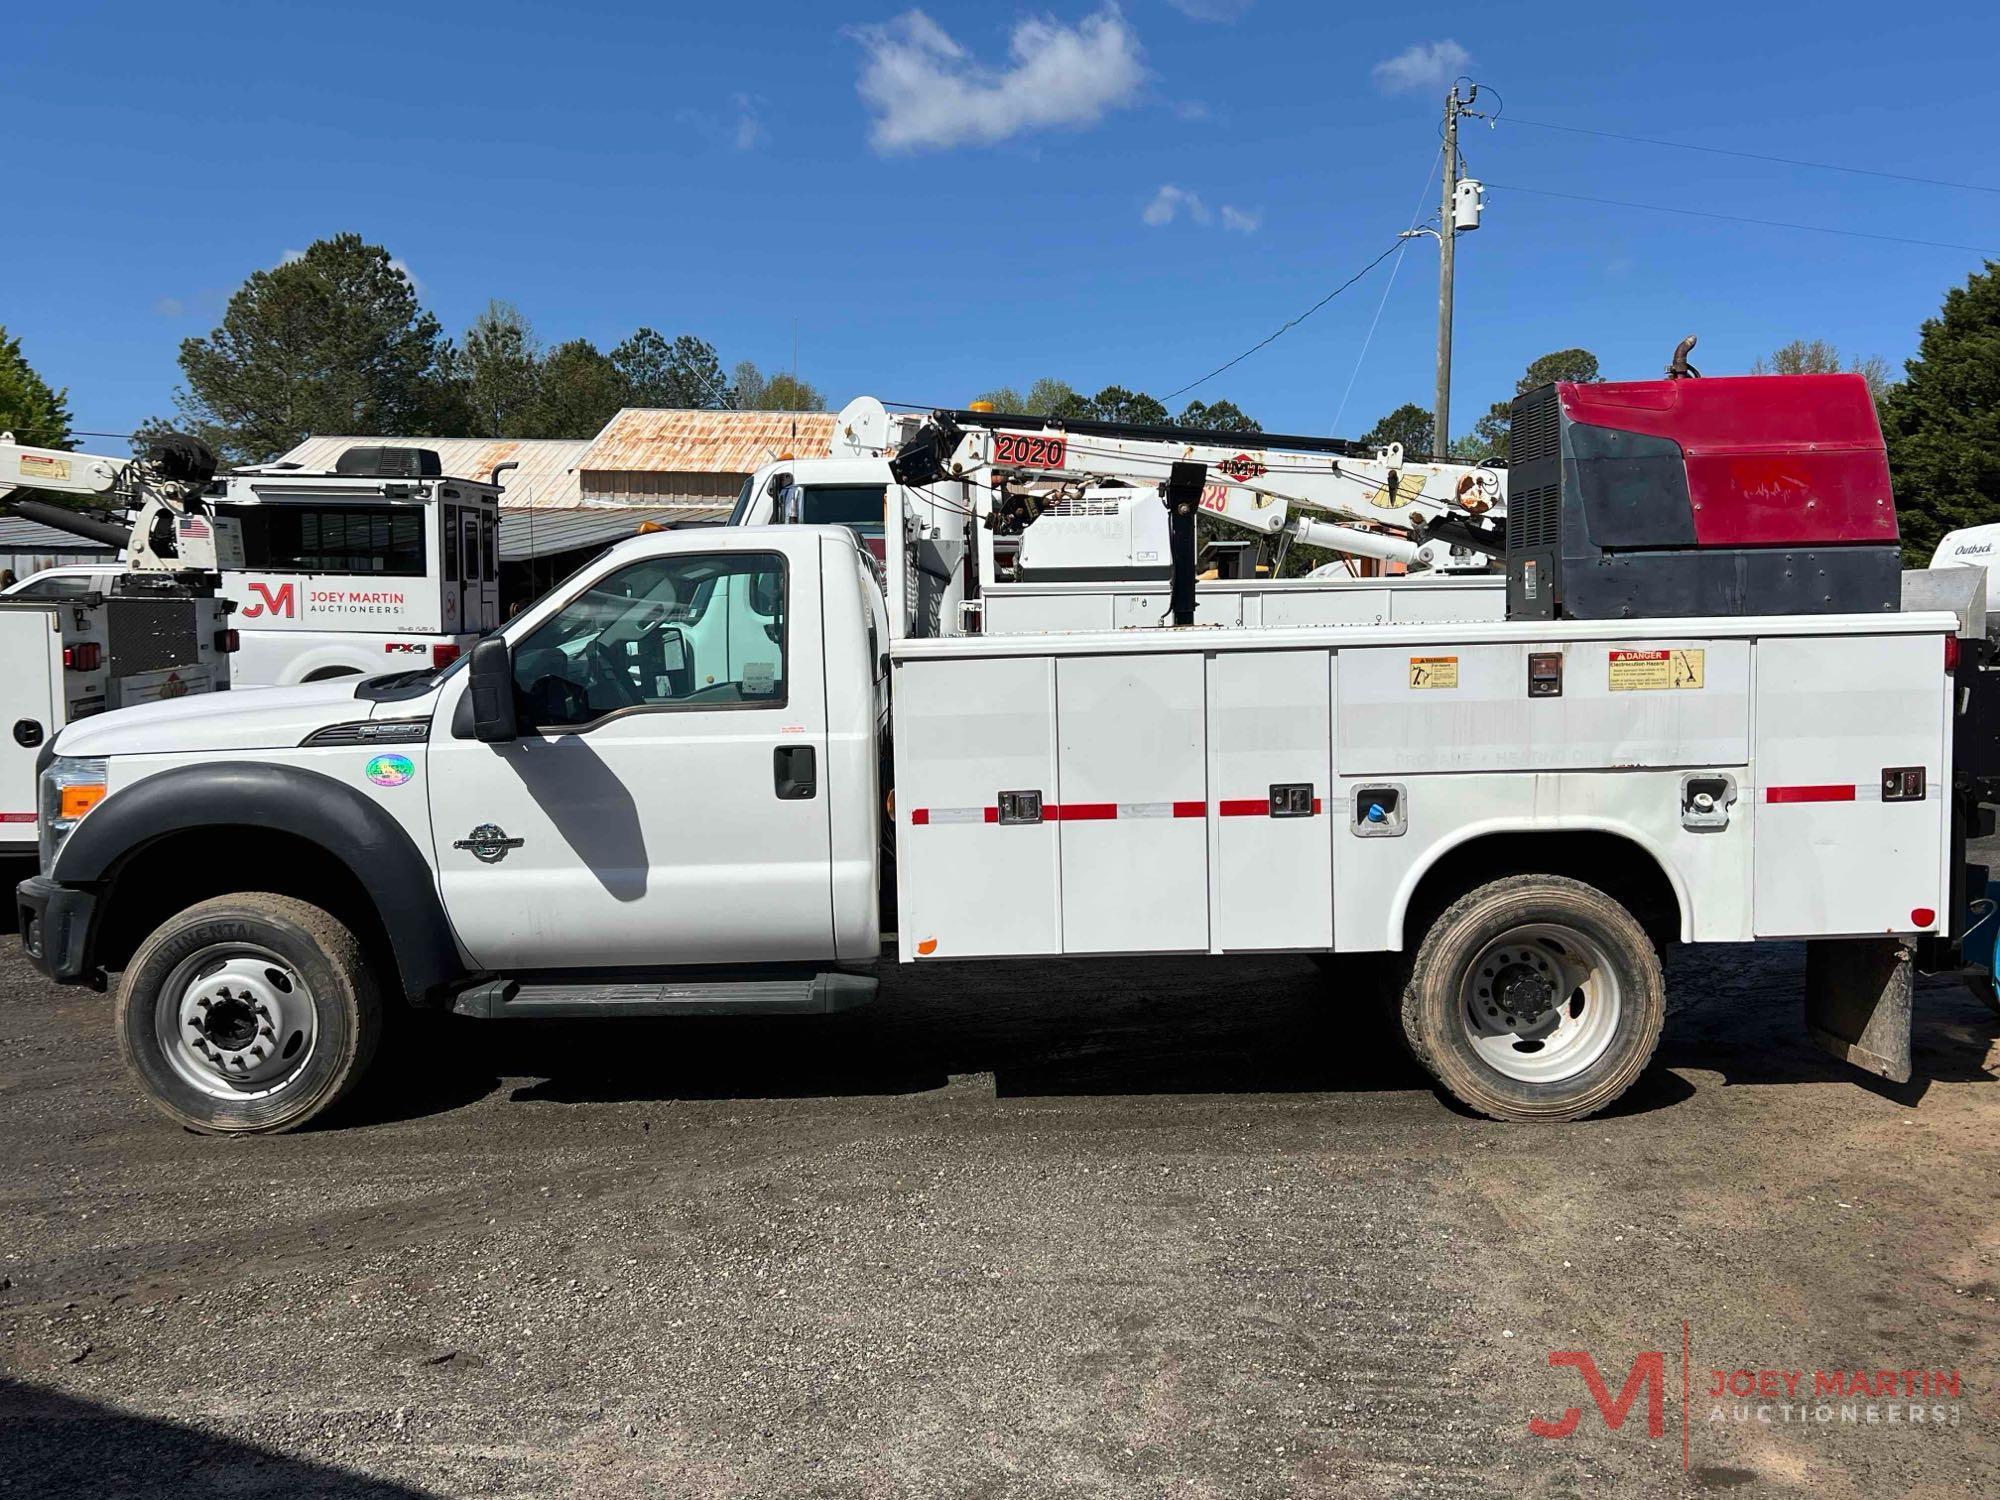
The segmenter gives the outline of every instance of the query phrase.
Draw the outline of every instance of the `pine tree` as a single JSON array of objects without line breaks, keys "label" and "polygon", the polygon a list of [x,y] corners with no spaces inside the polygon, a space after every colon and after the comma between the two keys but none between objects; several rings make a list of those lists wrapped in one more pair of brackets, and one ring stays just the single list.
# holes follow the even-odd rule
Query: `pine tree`
[{"label": "pine tree", "polygon": [[1906,363],[1906,380],[1889,389],[1881,408],[1898,506],[1906,563],[1925,566],[1942,535],[1955,528],[2000,520],[2000,262],[1988,261],[1984,270],[1946,294],[1941,314],[1922,324],[1918,354]]}]

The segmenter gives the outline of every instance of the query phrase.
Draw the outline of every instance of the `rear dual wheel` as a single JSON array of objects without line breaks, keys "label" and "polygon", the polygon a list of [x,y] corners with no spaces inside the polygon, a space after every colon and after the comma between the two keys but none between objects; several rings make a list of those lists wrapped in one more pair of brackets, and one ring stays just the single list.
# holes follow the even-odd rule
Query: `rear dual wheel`
[{"label": "rear dual wheel", "polygon": [[1664,981],[1657,952],[1643,928],[1625,907],[1594,887],[1566,877],[1521,874],[1485,884],[1454,903],[1432,924],[1409,967],[1399,1006],[1403,1035],[1412,1054],[1452,1096],[1475,1111],[1503,1121],[1559,1121],[1583,1118],[1613,1103],[1644,1072],[1656,1050],[1665,1013]]}]

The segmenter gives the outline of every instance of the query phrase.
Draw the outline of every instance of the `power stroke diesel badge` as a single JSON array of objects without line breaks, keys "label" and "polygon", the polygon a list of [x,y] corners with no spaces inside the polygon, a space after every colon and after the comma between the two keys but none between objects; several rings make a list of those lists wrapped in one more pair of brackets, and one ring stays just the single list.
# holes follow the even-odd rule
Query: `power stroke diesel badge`
[{"label": "power stroke diesel badge", "polygon": [[492,864],[501,861],[509,851],[523,846],[525,840],[518,837],[508,837],[502,828],[490,823],[476,826],[467,838],[454,841],[453,847],[469,851],[481,862]]}]

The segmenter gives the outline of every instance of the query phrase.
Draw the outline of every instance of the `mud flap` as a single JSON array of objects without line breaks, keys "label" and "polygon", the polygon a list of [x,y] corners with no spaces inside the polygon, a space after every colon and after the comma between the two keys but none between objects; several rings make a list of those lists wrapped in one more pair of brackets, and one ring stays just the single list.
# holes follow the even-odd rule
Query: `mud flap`
[{"label": "mud flap", "polygon": [[1812,1039],[1819,1048],[1864,1070],[1901,1084],[1911,1079],[1911,1032],[1914,971],[1911,950],[1897,939],[1821,939],[1807,942],[1805,1022]]}]

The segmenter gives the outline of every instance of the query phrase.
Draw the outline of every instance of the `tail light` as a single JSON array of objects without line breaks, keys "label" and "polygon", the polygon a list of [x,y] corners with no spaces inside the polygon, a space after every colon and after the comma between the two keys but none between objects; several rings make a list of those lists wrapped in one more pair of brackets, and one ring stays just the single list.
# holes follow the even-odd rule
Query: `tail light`
[{"label": "tail light", "polygon": [[441,669],[453,663],[461,655],[461,648],[456,643],[440,642],[432,646],[432,659],[434,668]]},{"label": "tail light", "polygon": [[1944,639],[1944,663],[1946,672],[1955,672],[1959,664],[1960,656],[1960,643],[1957,635],[1947,635]]},{"label": "tail light", "polygon": [[215,641],[217,651],[227,653],[234,653],[240,649],[240,632],[234,628],[228,628],[217,631]]},{"label": "tail light", "polygon": [[63,662],[65,669],[81,672],[94,672],[100,668],[102,661],[102,648],[99,643],[87,642],[63,648]]}]

